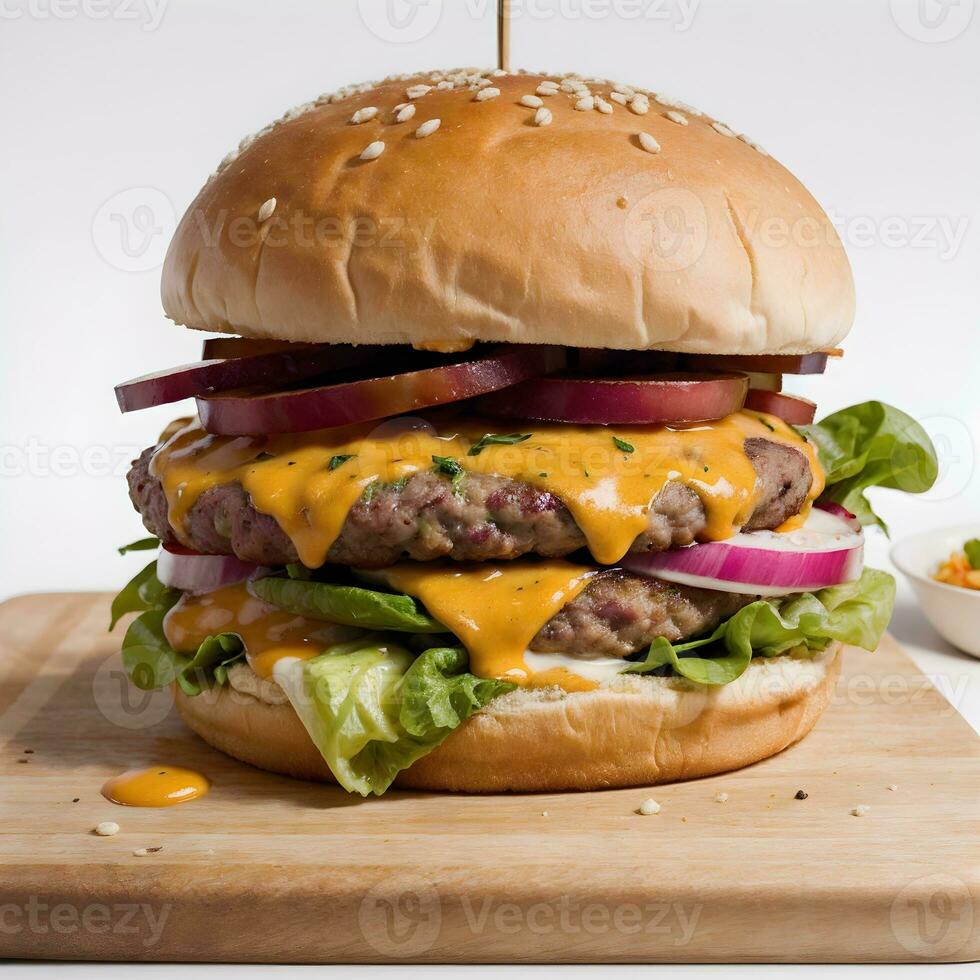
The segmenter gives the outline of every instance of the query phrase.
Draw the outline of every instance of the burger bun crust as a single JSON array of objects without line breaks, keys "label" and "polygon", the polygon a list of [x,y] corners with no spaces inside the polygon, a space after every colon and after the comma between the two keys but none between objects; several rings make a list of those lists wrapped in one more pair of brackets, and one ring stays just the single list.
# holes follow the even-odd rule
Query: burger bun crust
[{"label": "burger bun crust", "polygon": [[[478,793],[589,790],[656,784],[701,777],[741,768],[782,751],[808,734],[830,701],[840,669],[841,647],[836,643],[813,657],[756,658],[740,679],[719,687],[698,686],[682,679],[621,675],[615,683],[591,692],[567,694],[556,689],[534,690],[520,689],[495,700],[452,733],[436,749],[399,774],[394,785],[408,789]],[[175,687],[177,709],[190,728],[217,749],[258,768],[306,780],[336,782],[290,704],[270,704],[226,686],[190,698]]]}]

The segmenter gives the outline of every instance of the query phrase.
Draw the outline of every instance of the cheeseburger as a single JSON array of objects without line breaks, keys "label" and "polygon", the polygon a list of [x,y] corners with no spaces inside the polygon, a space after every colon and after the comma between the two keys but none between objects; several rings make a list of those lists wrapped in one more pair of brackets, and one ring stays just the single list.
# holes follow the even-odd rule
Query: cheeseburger
[{"label": "cheeseburger", "polygon": [[781,751],[807,734],[829,702],[845,644],[873,651],[892,613],[894,581],[863,564],[864,526],[881,524],[864,493],[872,485],[919,493],[934,482],[937,462],[926,434],[908,415],[872,400],[814,421],[815,405],[791,393],[793,376],[823,373],[852,324],[854,292],[848,260],[830,221],[807,190],[753,140],[667,95],[594,78],[465,69],[392,78],[319,97],[242,142],[209,179],[179,225],[162,272],[163,309],[174,322],[209,333],[201,361],[118,386],[123,411],[194,399],[194,416],[177,419],[131,466],[129,494],[152,538],[131,545],[160,553],[117,597],[112,619],[134,612],[121,653],[135,685],[171,688],[184,721],[208,743],[251,765],[369,795],[395,787],[476,792],[584,790],[679,780],[738,768]]}]

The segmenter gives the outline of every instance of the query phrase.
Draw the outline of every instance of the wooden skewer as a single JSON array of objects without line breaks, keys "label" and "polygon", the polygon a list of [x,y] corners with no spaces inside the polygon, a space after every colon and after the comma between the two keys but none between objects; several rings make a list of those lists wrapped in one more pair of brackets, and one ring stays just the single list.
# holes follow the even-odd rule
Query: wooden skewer
[{"label": "wooden skewer", "polygon": [[511,17],[510,0],[498,0],[498,66],[501,70],[510,71],[510,21]]}]

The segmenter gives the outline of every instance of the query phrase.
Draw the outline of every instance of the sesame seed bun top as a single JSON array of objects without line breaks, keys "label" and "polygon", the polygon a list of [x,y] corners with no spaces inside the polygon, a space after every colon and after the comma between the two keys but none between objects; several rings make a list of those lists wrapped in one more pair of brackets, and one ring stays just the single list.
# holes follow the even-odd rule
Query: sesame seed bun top
[{"label": "sesame seed bun top", "polygon": [[502,74],[469,69],[416,75],[352,87],[291,111],[229,154],[187,211],[169,248],[161,290],[167,316],[191,328],[292,341],[419,344],[453,349],[477,340],[730,354],[804,353],[837,345],[851,327],[854,303],[853,282],[844,249],[828,217],[797,179],[744,135],[666,96],[600,80],[533,74]]}]

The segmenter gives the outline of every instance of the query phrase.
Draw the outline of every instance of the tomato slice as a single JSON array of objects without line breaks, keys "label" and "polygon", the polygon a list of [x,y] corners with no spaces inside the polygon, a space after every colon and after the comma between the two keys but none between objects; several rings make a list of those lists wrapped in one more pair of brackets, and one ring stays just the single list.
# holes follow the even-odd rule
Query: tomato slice
[{"label": "tomato slice", "polygon": [[563,348],[539,346],[501,346],[476,357],[462,355],[447,364],[443,356],[401,352],[397,360],[429,365],[416,370],[339,381],[329,385],[288,390],[239,390],[198,398],[198,408],[204,429],[218,435],[250,435],[310,431],[389,417],[483,395],[562,368],[566,360]]},{"label": "tomato slice", "polygon": [[596,378],[561,376],[542,377],[520,385],[504,393],[481,399],[481,410],[500,417],[543,420],[587,424],[685,424],[717,420],[739,410],[744,403],[748,389],[748,378],[741,374],[696,374],[674,373],[616,378]]}]

